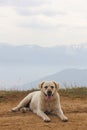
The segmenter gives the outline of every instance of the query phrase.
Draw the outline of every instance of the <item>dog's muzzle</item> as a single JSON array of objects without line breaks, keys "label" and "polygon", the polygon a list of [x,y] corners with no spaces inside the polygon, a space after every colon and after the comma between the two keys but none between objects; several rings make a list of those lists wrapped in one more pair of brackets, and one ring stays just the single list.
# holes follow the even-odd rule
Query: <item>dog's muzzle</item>
[{"label": "dog's muzzle", "polygon": [[47,97],[49,98],[47,99],[51,99],[53,96],[52,91],[47,91],[47,95],[46,93],[43,94]]},{"label": "dog's muzzle", "polygon": [[52,96],[52,91],[47,91],[47,95],[50,96]]}]

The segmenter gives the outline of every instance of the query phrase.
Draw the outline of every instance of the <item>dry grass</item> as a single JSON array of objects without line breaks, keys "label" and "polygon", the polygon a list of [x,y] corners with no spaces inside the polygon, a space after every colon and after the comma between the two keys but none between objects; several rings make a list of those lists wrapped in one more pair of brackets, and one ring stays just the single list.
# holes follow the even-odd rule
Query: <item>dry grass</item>
[{"label": "dry grass", "polygon": [[[63,96],[77,98],[87,98],[87,88],[86,87],[78,88],[80,87],[76,88],[72,88],[60,89],[59,92],[60,95]],[[36,89],[31,89],[33,90],[21,91],[16,90],[12,91],[14,90],[8,91],[0,91],[0,102],[4,101],[5,99],[5,101],[10,99],[11,101],[11,98],[14,99],[20,98],[19,99],[22,97],[24,97],[29,93],[35,91],[39,91]]]},{"label": "dry grass", "polygon": [[85,87],[79,87],[75,88],[70,88],[72,89],[68,88],[64,89],[60,89],[59,93],[63,96],[73,97],[77,98],[75,97],[80,98],[82,98],[87,97],[87,88]]}]

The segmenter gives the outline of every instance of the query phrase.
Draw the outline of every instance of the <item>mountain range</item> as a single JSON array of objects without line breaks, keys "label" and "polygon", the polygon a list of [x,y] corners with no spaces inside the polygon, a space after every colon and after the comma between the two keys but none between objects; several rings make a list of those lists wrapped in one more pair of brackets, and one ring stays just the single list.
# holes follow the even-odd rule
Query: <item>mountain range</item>
[{"label": "mountain range", "polygon": [[[61,87],[74,86],[87,86],[87,44],[81,45],[65,46],[63,45],[59,46],[47,47],[43,47],[35,45],[28,45],[18,46],[14,46],[7,44],[1,44],[0,42],[0,89],[1,89],[3,85],[3,88],[8,88],[12,86],[15,88],[15,84],[20,89],[26,89],[30,88],[37,87],[38,82],[42,81],[43,80],[54,80],[60,83]],[[71,69],[74,68],[76,69]]]},{"label": "mountain range", "polygon": [[29,45],[19,46],[15,46],[0,44],[0,65],[1,63],[16,64],[14,63],[19,64],[43,64],[56,65],[54,64],[58,65],[75,66],[75,67],[77,66],[81,67],[82,66],[87,66],[87,47],[85,46],[66,46],[60,45],[62,46],[46,47],[42,47],[35,45]]}]

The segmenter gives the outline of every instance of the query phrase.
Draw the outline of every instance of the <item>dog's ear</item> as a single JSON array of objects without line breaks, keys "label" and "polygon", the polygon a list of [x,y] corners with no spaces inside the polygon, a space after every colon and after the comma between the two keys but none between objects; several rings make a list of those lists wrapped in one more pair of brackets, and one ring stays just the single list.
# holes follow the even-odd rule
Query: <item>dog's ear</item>
[{"label": "dog's ear", "polygon": [[39,86],[39,89],[41,89],[44,83],[44,81],[40,82],[38,86]]},{"label": "dog's ear", "polygon": [[53,81],[53,83],[54,83],[57,90],[58,92],[59,88],[59,84],[57,82]]}]

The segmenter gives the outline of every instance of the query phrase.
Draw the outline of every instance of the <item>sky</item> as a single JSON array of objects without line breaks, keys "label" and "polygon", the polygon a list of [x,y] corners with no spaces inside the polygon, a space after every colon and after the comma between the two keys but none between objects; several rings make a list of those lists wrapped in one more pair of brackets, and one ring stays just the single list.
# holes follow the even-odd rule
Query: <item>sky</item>
[{"label": "sky", "polygon": [[77,44],[75,45],[83,44],[87,44],[87,0],[40,0],[0,0],[0,43],[7,43],[13,45],[32,45],[34,44],[42,46],[46,46],[63,45],[68,45]]}]

